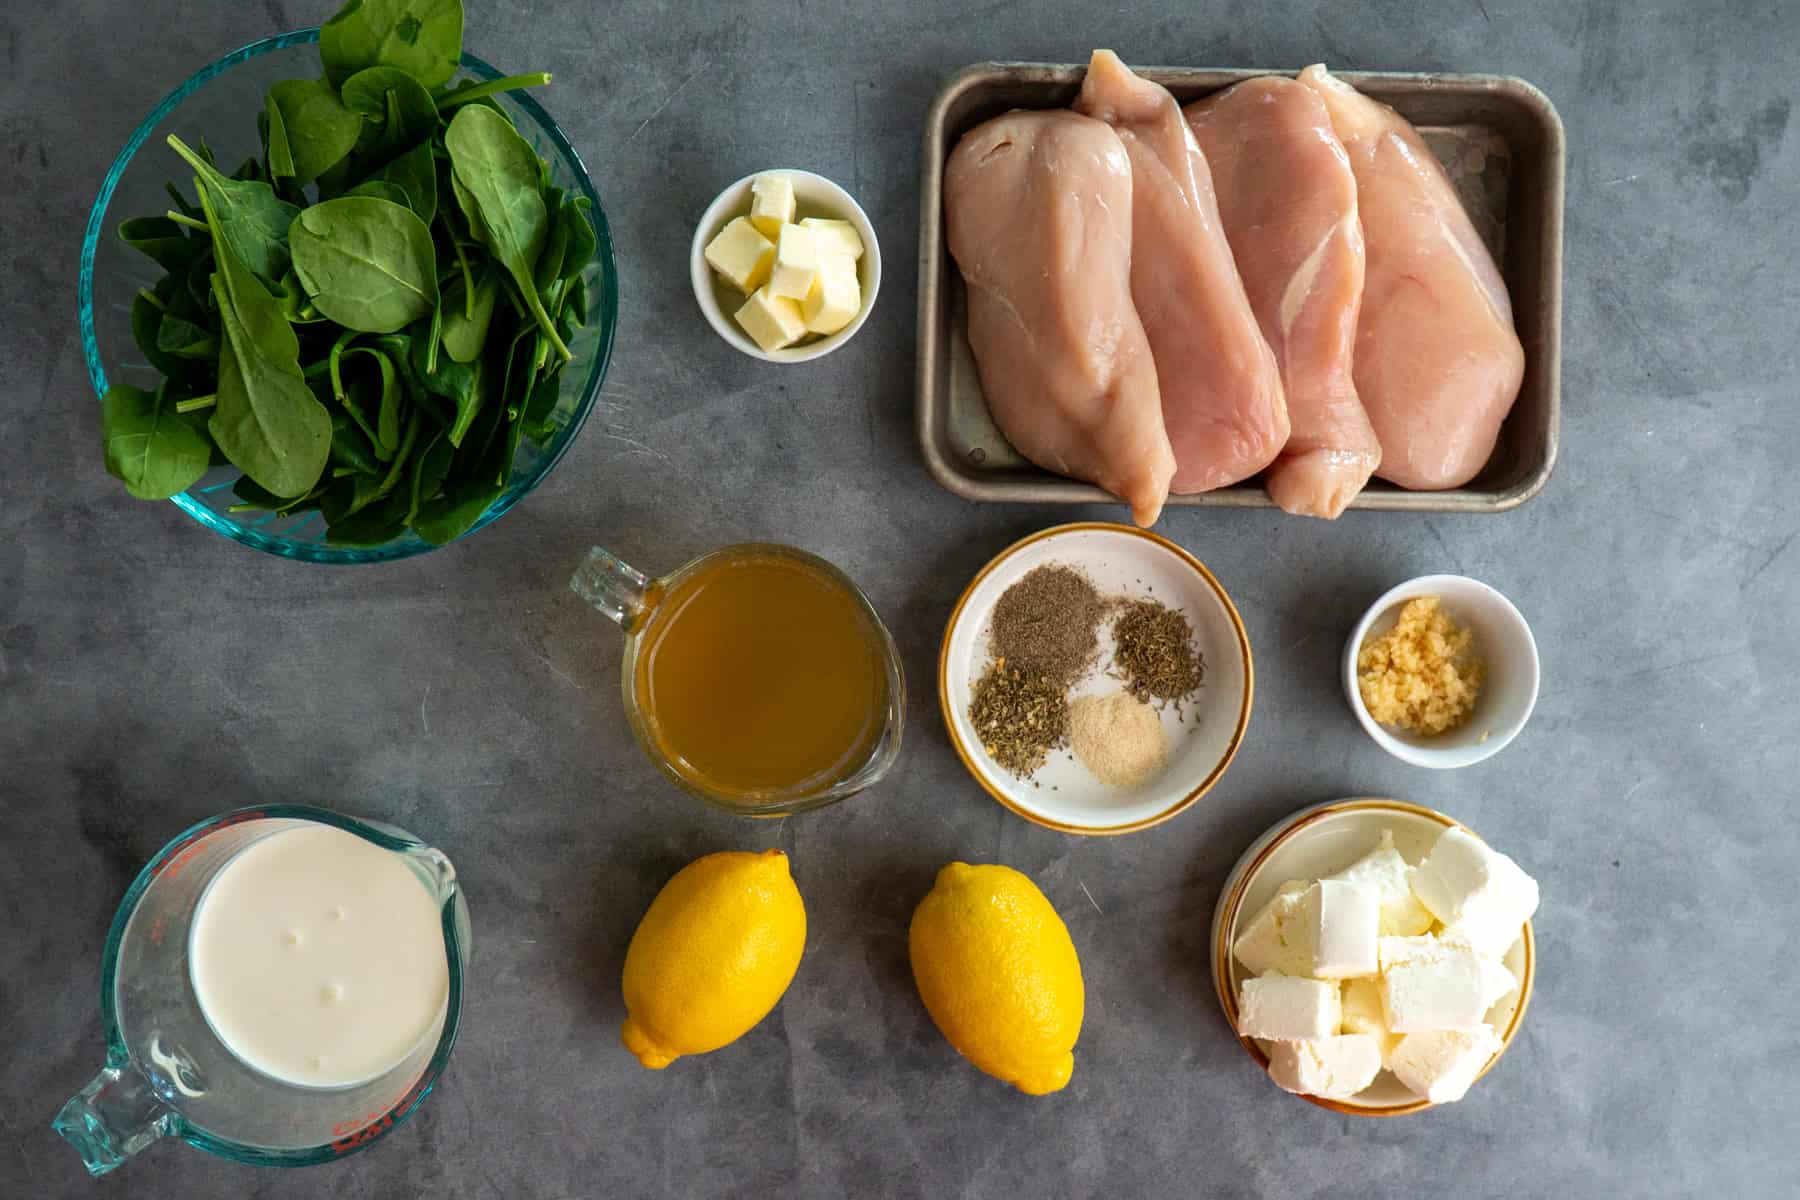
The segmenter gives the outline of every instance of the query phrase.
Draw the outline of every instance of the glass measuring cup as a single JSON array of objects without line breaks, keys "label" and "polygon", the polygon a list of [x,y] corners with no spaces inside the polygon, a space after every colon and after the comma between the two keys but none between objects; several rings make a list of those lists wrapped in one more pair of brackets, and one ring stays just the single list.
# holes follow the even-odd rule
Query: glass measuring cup
[{"label": "glass measuring cup", "polygon": [[[797,548],[771,543],[745,543],[722,547],[693,560],[669,574],[653,579],[597,546],[570,581],[571,590],[620,626],[626,635],[621,680],[622,697],[627,719],[644,754],[675,784],[702,801],[740,815],[777,816],[809,810],[837,802],[873,785],[887,773],[898,755],[903,732],[905,703],[904,675],[893,639],[865,594],[849,578],[827,561]],[[682,585],[723,562],[774,557],[818,572],[850,596],[878,649],[884,683],[878,732],[867,742],[866,751],[831,775],[789,787],[748,788],[726,791],[710,787],[673,761],[656,734],[655,717],[638,698],[639,661],[665,613],[664,599],[681,594]]]},{"label": "glass measuring cup", "polygon": [[[129,888],[113,920],[102,958],[101,1001],[107,1049],[106,1066],[57,1114],[52,1127],[76,1147],[91,1175],[105,1174],[162,1136],[174,1136],[211,1153],[254,1165],[301,1166],[336,1160],[379,1139],[414,1112],[442,1073],[457,1035],[471,932],[466,905],[450,860],[402,829],[307,806],[283,804],[241,809],[216,816],[189,829],[158,852]],[[208,884],[241,850],[262,837],[309,823],[328,824],[405,858],[407,866],[438,899],[448,970],[448,996],[441,1026],[387,1074],[346,1088],[311,1088],[280,1082],[245,1065],[214,1034],[200,1006],[189,971],[189,931]]]}]

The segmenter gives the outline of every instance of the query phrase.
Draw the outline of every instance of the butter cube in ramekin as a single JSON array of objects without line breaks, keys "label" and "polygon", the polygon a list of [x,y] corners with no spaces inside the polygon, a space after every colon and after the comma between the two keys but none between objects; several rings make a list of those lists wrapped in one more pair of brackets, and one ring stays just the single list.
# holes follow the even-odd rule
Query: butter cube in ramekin
[{"label": "butter cube in ramekin", "polygon": [[777,239],[781,226],[793,222],[796,214],[796,197],[791,181],[782,176],[765,174],[757,176],[752,183],[752,201],[750,219],[759,232],[773,242]]},{"label": "butter cube in ramekin", "polygon": [[704,252],[706,262],[718,273],[746,294],[752,293],[764,283],[768,276],[775,254],[775,244],[761,234],[747,218],[739,217],[729,222],[707,245]]},{"label": "butter cube in ramekin", "polygon": [[791,345],[806,333],[805,322],[798,303],[791,299],[771,294],[767,285],[757,290],[735,314],[736,321],[766,353]]}]

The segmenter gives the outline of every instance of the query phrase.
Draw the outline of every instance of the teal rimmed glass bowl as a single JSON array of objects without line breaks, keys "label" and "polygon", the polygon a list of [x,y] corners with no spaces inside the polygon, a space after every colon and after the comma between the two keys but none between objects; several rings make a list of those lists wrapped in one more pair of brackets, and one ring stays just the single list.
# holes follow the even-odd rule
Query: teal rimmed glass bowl
[{"label": "teal rimmed glass bowl", "polygon": [[[221,162],[234,163],[260,151],[255,118],[267,88],[279,79],[317,77],[316,26],[253,42],[207,65],[166,96],[133,131],[107,173],[89,216],[83,242],[78,293],[82,340],[89,375],[98,397],[115,381],[153,389],[161,377],[143,358],[131,336],[130,306],[137,289],[153,286],[160,272],[152,261],[118,241],[117,225],[128,217],[160,214],[169,207],[164,182],[189,183],[191,172],[164,142],[171,131],[196,146],[203,135]],[[529,92],[515,91],[496,97],[525,137],[549,163],[553,185],[589,198],[598,249],[585,277],[590,298],[591,320],[569,342],[577,360],[561,372],[553,435],[542,447],[522,440],[508,487],[463,537],[490,524],[533,490],[562,458],[585,422],[603,383],[616,331],[618,296],[612,244],[600,196],[582,160],[552,118]],[[396,560],[438,548],[409,532],[379,547],[355,548],[328,545],[323,519],[316,511],[281,518],[267,512],[231,513],[238,469],[218,466],[172,502],[202,525],[253,548],[292,559],[343,564]],[[464,76],[493,80],[503,73],[466,52],[461,59]]]}]

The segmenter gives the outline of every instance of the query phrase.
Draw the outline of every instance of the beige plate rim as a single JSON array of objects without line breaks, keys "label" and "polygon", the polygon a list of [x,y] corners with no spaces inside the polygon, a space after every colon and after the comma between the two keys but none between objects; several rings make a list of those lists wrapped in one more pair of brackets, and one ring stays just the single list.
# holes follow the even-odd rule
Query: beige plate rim
[{"label": "beige plate rim", "polygon": [[[1198,558],[1168,538],[1136,526],[1112,522],[1088,521],[1054,525],[1015,541],[993,557],[967,584],[947,620],[941,640],[937,678],[940,714],[950,741],[967,771],[993,799],[1012,812],[1036,824],[1063,833],[1091,836],[1116,836],[1137,832],[1161,824],[1187,809],[1213,787],[1231,765],[1244,740],[1253,705],[1254,689],[1254,662],[1246,628],[1233,601],[1218,580]],[[991,784],[976,765],[953,720],[949,692],[949,652],[951,636],[960,621],[966,605],[984,579],[1011,557],[1036,542],[1078,531],[1103,531],[1140,537],[1172,553],[1201,577],[1217,596],[1231,622],[1244,665],[1244,684],[1233,734],[1223,755],[1200,784],[1161,812],[1130,823],[1118,825],[1076,825],[1053,820],[1019,806]]]}]

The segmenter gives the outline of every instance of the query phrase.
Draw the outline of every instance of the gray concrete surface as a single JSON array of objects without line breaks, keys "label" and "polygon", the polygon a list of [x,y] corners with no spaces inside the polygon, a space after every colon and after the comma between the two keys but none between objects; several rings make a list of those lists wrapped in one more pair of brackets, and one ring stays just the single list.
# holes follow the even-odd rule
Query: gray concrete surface
[{"label": "gray concrete surface", "polygon": [[[1800,150],[1789,120],[1800,19],[1776,3],[1123,3],[618,5],[561,0],[475,3],[467,41],[491,62],[557,73],[547,101],[596,170],[621,251],[624,320],[602,406],[567,461],[530,501],[462,546],[394,566],[346,571],[289,565],[205,533],[170,506],[133,503],[105,474],[75,324],[76,255],[89,201],[126,132],[173,82],[226,48],[325,16],[324,4],[72,0],[0,11],[0,379],[0,1171],[0,1197],[282,1197],[901,1196],[1792,1196],[1800,1189],[1795,886],[1800,503],[1793,210]],[[1016,535],[1091,511],[970,506],[940,491],[921,468],[911,434],[916,141],[928,97],[954,67],[990,56],[1069,60],[1101,43],[1135,62],[1499,71],[1535,80],[1562,109],[1570,140],[1564,458],[1547,494],[1511,516],[1451,519],[1354,514],[1331,526],[1256,512],[1171,511],[1161,527],[1209,563],[1243,608],[1258,658],[1258,697],[1248,746],[1207,801],[1156,833],[1092,841],[1055,835],[1005,813],[968,780],[943,736],[930,679],[943,620],[970,573]],[[114,905],[144,860],[187,823],[236,804],[304,800],[394,820],[445,846],[466,879],[478,936],[463,1037],[442,1087],[413,1122],[364,1155],[307,1172],[258,1171],[168,1141],[96,1184],[47,1123],[100,1063],[99,952]],[[1538,989],[1519,1042],[1465,1104],[1392,1122],[1345,1119],[1285,1097],[1256,1072],[1222,1023],[1205,977],[1206,924],[1226,869],[1255,834],[1295,807],[1348,793],[1388,793],[1447,809],[1513,853],[1543,882]],[[896,631],[913,683],[905,755],[889,782],[837,809],[765,825],[715,815],[678,795],[640,758],[619,715],[616,635],[563,588],[592,542],[659,570],[726,540],[787,539],[831,557],[864,583]],[[1538,714],[1516,745],[1483,767],[1438,776],[1387,759],[1352,724],[1333,677],[1342,634],[1373,595],[1399,578],[1439,569],[1472,573],[1511,594],[1535,626],[1546,668]],[[1054,1098],[1025,1100],[964,1065],[933,1030],[909,983],[904,926],[937,867],[955,857],[1005,862],[1035,875],[1069,923],[1087,974],[1088,1011],[1073,1085]],[[620,961],[632,926],[660,883],[691,856],[769,843],[789,851],[812,918],[807,959],[778,1011],[733,1048],[651,1075],[618,1046]],[[689,225],[722,182],[776,163],[814,168],[852,187],[882,232],[889,272],[877,312],[852,348],[802,370],[755,365],[721,345],[695,313],[684,272]]]}]

